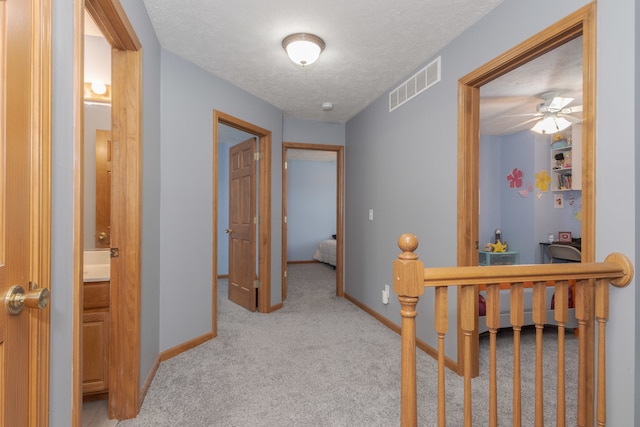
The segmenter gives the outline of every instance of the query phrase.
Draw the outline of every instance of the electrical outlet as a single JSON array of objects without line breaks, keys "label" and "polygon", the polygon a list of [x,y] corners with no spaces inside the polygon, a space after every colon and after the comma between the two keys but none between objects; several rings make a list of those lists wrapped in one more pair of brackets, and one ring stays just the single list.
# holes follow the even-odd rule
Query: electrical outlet
[{"label": "electrical outlet", "polygon": [[389,285],[387,284],[385,284],[385,286],[383,290],[382,291],[382,300],[383,304],[388,304],[389,302]]}]

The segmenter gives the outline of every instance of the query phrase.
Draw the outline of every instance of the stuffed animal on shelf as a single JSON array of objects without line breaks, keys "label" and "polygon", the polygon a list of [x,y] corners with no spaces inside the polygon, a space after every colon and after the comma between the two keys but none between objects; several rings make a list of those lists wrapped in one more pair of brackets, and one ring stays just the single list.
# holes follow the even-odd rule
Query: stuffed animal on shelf
[{"label": "stuffed animal on shelf", "polygon": [[499,240],[496,243],[492,244],[491,245],[493,249],[493,252],[498,252],[496,253],[505,252],[506,248],[508,247],[504,244]]}]

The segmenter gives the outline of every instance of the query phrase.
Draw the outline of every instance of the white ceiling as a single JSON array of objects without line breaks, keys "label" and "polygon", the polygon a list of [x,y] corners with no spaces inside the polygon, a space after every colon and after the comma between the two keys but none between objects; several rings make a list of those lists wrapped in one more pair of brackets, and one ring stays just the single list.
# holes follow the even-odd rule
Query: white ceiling
[{"label": "white ceiling", "polygon": [[[568,106],[575,106],[582,105],[582,44],[583,38],[579,37],[527,63],[499,78],[481,87],[480,133],[488,135],[504,135],[531,128],[536,123],[531,120],[536,118],[531,114],[536,113],[536,106],[543,101],[540,97],[543,92],[555,91],[560,96],[575,99]],[[581,118],[581,113],[573,113],[574,117]]]},{"label": "white ceiling", "polygon": [[[345,123],[380,96],[388,92],[466,29],[504,0],[322,0],[310,1],[288,0],[236,0],[232,1],[192,0],[143,0],[162,47],[283,110],[287,116],[312,120]],[[297,32],[310,32],[324,39],[326,48],[316,63],[304,68],[289,61],[281,45],[285,36]],[[323,102],[332,102],[335,110],[326,112],[321,109]]]},{"label": "white ceiling", "polygon": [[[504,0],[409,0],[393,3],[383,0],[329,0],[309,2],[290,0],[273,0],[269,2],[253,0],[218,1],[202,0],[144,0],[161,45],[168,50],[282,109],[286,115],[303,119],[344,123],[380,96],[387,93],[454,38]],[[554,90],[563,96],[576,98],[569,106],[582,105],[582,50],[580,37],[483,86],[481,90],[481,133],[498,135],[512,133],[533,127],[531,120],[542,93]],[[281,45],[282,39],[291,32],[313,32],[325,40],[327,46],[317,63],[304,68],[295,65],[287,57]],[[247,135],[239,134],[236,129],[220,126],[220,140],[233,143],[246,139]],[[91,19],[85,19],[85,32],[90,35],[101,35]],[[321,109],[323,102],[332,102],[335,110],[328,112]]]}]

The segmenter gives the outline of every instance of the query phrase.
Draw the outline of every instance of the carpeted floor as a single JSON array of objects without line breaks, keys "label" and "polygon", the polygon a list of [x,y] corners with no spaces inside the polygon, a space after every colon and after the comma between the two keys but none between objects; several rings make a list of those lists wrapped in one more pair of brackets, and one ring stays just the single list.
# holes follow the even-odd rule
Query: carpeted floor
[{"label": "carpeted floor", "polygon": [[[249,313],[226,299],[226,283],[220,283],[218,337],[161,364],[147,394],[137,419],[118,422],[118,427],[142,426],[222,426],[226,427],[283,426],[399,426],[399,387],[400,337],[345,299],[335,297],[335,270],[322,264],[299,264],[288,266],[288,297],[282,309],[270,314]],[[419,425],[436,426],[436,361],[419,350],[417,354]],[[535,356],[533,352],[534,334],[528,329],[522,337],[523,395],[523,425],[533,425],[533,371]],[[481,339],[481,376],[473,380],[474,425],[488,425],[488,415],[485,403],[488,387],[488,337]],[[545,394],[545,425],[555,424],[555,331],[548,327],[545,331],[545,371],[550,377]],[[462,378],[447,371],[447,422],[453,426],[463,425],[463,397]],[[500,378],[499,397],[500,425],[511,425],[511,377]],[[502,354],[498,370],[509,373],[512,369],[512,333],[504,331],[497,335]],[[567,397],[575,397],[575,367],[567,367]],[[567,335],[567,354],[577,354],[577,340]],[[568,425],[575,425],[575,408],[567,411]]]}]

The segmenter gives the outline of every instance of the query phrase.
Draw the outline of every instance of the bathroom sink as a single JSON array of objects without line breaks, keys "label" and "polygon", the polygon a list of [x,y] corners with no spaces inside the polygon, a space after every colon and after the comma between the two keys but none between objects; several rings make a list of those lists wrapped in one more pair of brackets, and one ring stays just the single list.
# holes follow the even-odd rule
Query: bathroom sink
[{"label": "bathroom sink", "polygon": [[84,251],[83,279],[85,282],[110,281],[110,250],[93,250],[91,251]]}]

